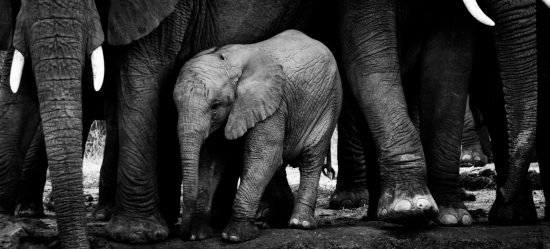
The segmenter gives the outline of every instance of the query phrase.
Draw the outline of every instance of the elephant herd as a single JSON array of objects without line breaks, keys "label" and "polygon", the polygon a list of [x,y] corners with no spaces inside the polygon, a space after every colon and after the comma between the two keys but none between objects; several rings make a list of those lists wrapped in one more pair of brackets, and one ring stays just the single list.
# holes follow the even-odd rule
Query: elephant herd
[{"label": "elephant herd", "polygon": [[[329,145],[334,128],[338,127],[338,183],[329,203],[332,208],[353,207],[369,204],[368,216],[387,222],[415,225],[431,219],[442,225],[471,225],[473,219],[461,200],[458,183],[462,141],[468,125],[468,102],[476,105],[488,129],[497,176],[497,195],[488,218],[496,224],[524,224],[538,221],[527,176],[531,153],[536,149],[546,201],[550,199],[550,175],[543,143],[548,140],[546,94],[550,80],[549,6],[548,0],[466,0],[462,1],[310,0],[8,0],[0,2],[0,215],[0,226],[12,222],[14,215],[39,216],[42,211],[42,193],[48,167],[62,248],[90,248],[85,223],[82,166],[84,142],[93,120],[105,118],[107,126],[106,145],[100,175],[98,206],[91,216],[108,222],[105,228],[111,239],[132,243],[161,241],[179,226],[179,236],[187,241],[208,238],[215,229],[223,228],[222,238],[235,243],[258,237],[258,224],[282,223],[293,228],[310,229],[317,227],[314,215],[319,177],[323,170],[330,170]],[[287,165],[300,168],[300,187],[294,198],[283,170]],[[545,218],[550,217],[550,208],[547,204]]]}]

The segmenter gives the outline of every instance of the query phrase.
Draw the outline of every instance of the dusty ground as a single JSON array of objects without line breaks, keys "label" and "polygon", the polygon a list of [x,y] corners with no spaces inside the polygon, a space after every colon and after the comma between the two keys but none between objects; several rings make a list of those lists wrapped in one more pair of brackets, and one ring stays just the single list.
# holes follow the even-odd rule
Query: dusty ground
[{"label": "dusty ground", "polygon": [[[528,226],[495,226],[487,223],[487,213],[494,199],[494,185],[490,182],[494,174],[492,165],[482,168],[461,168],[461,185],[467,189],[472,189],[466,193],[474,195],[476,200],[465,202],[474,218],[474,225],[470,227],[440,227],[433,224],[417,227],[402,226],[376,221],[368,221],[363,218],[367,211],[367,207],[350,210],[328,210],[328,200],[336,182],[322,176],[316,213],[319,228],[311,231],[288,229],[267,229],[262,231],[258,239],[239,244],[230,244],[222,241],[219,234],[209,239],[199,242],[184,242],[178,238],[172,237],[163,243],[140,245],[126,245],[106,239],[104,228],[105,223],[90,220],[88,226],[92,248],[290,248],[550,248],[550,223],[541,221],[538,225]],[[59,247],[55,229],[55,221],[53,212],[47,212],[47,217],[43,219],[19,219],[18,227],[11,228],[12,238],[20,238],[17,242],[21,248],[54,248]],[[87,158],[84,165],[86,204],[89,212],[93,209],[97,199],[97,189],[100,160]],[[540,189],[533,192],[539,217],[543,217],[544,199]],[[287,168],[287,174],[291,185],[296,189],[299,178],[298,169]],[[51,190],[51,185],[47,184],[45,198]],[[533,172],[538,172],[538,165],[532,164]],[[333,148],[333,165],[337,165],[335,161],[336,155]],[[3,248],[2,237],[0,233],[0,248]]]}]

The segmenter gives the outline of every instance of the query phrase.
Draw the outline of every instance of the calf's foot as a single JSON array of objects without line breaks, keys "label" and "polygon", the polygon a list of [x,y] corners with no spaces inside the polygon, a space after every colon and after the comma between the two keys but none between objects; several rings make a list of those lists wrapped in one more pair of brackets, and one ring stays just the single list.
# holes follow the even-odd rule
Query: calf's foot
[{"label": "calf's foot", "polygon": [[163,240],[167,238],[169,234],[169,229],[164,219],[159,213],[148,217],[132,217],[114,213],[109,223],[105,227],[106,230],[109,236],[115,240],[130,243],[140,243],[155,242]]},{"label": "calf's foot", "polygon": [[229,223],[224,230],[222,234],[222,238],[231,242],[242,242],[257,238],[259,234],[259,230],[255,225],[253,220],[245,219],[231,219]]},{"label": "calf's foot", "polygon": [[349,188],[351,189],[343,188],[337,188],[331,196],[329,202],[329,208],[338,210],[341,209],[349,209],[353,208],[362,207],[368,205],[369,195],[368,190],[364,187],[359,187],[357,188]]},{"label": "calf's foot", "polygon": [[428,189],[424,184],[414,183],[396,183],[395,185],[387,186],[382,186],[382,190],[377,211],[377,215],[379,219],[386,222],[402,224],[408,224],[423,223],[437,216],[438,212],[438,208],[433,198]]}]

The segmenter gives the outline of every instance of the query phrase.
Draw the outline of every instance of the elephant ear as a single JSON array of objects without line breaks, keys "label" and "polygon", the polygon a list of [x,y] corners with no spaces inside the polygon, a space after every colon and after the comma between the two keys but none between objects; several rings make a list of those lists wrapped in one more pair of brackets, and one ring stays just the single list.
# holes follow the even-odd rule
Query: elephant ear
[{"label": "elephant ear", "polygon": [[152,32],[156,28],[159,26],[160,22],[175,10],[175,7],[179,0],[111,0],[108,17],[108,42],[112,45],[124,45],[141,38]]},{"label": "elephant ear", "polygon": [[259,122],[264,120],[275,113],[279,106],[282,99],[284,89],[284,85],[287,81],[281,66],[272,59],[266,55],[262,55],[253,58],[244,66],[242,74],[237,83],[236,88],[236,96],[225,127],[225,137],[230,140],[236,139],[245,134],[248,129],[253,127]]}]

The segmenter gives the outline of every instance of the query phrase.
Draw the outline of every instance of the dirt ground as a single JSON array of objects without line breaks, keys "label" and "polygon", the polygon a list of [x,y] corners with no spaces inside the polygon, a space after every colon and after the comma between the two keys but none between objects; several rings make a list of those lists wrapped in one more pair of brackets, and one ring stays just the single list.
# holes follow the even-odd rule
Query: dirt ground
[{"label": "dirt ground", "polygon": [[[131,245],[114,242],[107,239],[104,229],[105,223],[89,220],[88,227],[93,248],[258,248],[550,248],[550,222],[540,222],[536,225],[526,226],[500,226],[490,225],[487,220],[488,211],[494,199],[494,189],[466,191],[475,196],[475,201],[467,201],[466,205],[475,219],[472,227],[442,227],[431,224],[416,227],[404,226],[375,221],[369,221],[365,219],[367,207],[348,210],[328,210],[328,199],[335,186],[335,182],[323,176],[321,181],[316,216],[320,227],[315,230],[309,231],[290,229],[264,229],[258,239],[239,244],[232,244],[222,241],[219,233],[215,236],[204,241],[196,242],[185,242],[173,236],[168,240],[157,244]],[[56,234],[54,213],[47,211],[47,217],[40,219],[18,219],[20,226],[12,229],[12,239],[19,238],[19,248],[57,248],[59,245]],[[99,172],[99,166],[87,162],[85,174],[85,182],[87,198],[86,204],[89,212],[94,208],[97,198],[97,177],[93,177]],[[544,199],[541,190],[533,191],[539,217],[543,218]],[[297,169],[288,168],[287,172],[290,184],[296,189],[299,177]],[[486,169],[492,170],[490,165],[484,168],[470,168],[462,169],[462,174],[478,174]],[[48,183],[45,195],[52,189]],[[537,171],[537,165],[533,165],[532,170]]]}]

